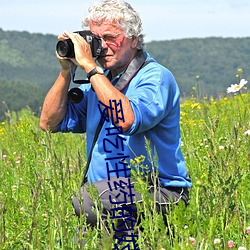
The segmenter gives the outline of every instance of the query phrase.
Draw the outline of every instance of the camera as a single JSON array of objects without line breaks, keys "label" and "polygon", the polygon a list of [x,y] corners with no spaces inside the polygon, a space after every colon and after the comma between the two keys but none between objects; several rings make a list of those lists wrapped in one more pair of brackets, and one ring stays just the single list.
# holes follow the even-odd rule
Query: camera
[{"label": "camera", "polygon": [[[80,34],[87,42],[90,45],[93,58],[94,57],[98,57],[100,54],[102,50],[102,44],[101,39],[94,35],[91,31],[87,30],[83,30],[85,31],[79,31],[73,32]],[[74,58],[75,57],[74,46],[73,41],[72,43],[71,39],[67,39],[58,41],[56,46],[56,50],[59,56],[64,57],[70,58]]]}]

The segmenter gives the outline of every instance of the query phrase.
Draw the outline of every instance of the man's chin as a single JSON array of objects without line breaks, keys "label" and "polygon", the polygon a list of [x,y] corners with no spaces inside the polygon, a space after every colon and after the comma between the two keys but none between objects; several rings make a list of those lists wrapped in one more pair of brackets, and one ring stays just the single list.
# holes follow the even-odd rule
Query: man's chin
[{"label": "man's chin", "polygon": [[113,66],[111,62],[111,61],[106,60],[106,56],[105,58],[99,58],[98,61],[101,66],[106,69],[111,69],[109,68]]}]

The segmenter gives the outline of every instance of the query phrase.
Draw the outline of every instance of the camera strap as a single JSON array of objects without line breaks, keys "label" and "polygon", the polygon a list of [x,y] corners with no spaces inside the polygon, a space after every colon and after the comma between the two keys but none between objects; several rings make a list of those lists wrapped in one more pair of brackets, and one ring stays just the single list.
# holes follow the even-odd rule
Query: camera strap
[{"label": "camera strap", "polygon": [[[136,56],[131,62],[116,84],[115,87],[116,88],[121,92],[126,88],[132,79],[140,69],[147,65],[150,61],[146,61],[146,56],[143,50],[139,50]],[[92,153],[102,127],[104,123],[105,122],[99,122],[96,130],[89,155],[87,161],[85,168],[82,182],[81,186],[83,186],[87,181],[87,175],[90,163],[92,157]],[[103,114],[106,115],[106,113]]]},{"label": "camera strap", "polygon": [[140,69],[149,63],[150,62],[146,61],[146,56],[143,50],[139,50],[136,56],[131,62],[125,71],[121,76],[115,86],[118,90],[122,92],[128,85],[133,78]]}]

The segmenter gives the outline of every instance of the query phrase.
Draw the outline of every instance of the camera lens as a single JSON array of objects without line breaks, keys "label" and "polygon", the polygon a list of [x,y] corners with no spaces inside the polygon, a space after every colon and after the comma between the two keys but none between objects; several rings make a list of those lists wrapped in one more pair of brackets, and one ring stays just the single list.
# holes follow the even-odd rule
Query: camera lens
[{"label": "camera lens", "polygon": [[74,46],[71,40],[69,39],[65,39],[67,40],[58,41],[56,48],[56,50],[59,56],[64,57],[73,58],[74,56]]},{"label": "camera lens", "polygon": [[79,103],[83,100],[84,96],[83,91],[81,89],[77,88],[73,88],[69,90],[68,95],[68,100],[73,103]]}]

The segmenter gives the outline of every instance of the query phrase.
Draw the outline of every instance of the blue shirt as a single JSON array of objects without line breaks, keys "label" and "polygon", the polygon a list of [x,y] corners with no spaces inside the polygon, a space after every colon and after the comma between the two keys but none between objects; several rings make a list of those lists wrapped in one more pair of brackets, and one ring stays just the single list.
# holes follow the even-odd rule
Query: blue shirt
[{"label": "blue shirt", "polygon": [[[180,126],[179,122],[180,116],[180,105],[179,100],[180,92],[176,82],[171,72],[148,55],[146,60],[151,62],[137,72],[128,85],[122,92],[129,100],[134,113],[135,120],[130,129],[121,135],[118,140],[116,135],[107,135],[109,128],[114,127],[111,122],[105,122],[101,130],[97,141],[94,147],[88,173],[88,182],[96,182],[108,178],[107,166],[113,171],[116,167],[117,160],[108,160],[119,155],[129,156],[126,160],[129,164],[129,159],[133,159],[138,156],[142,155],[147,156],[142,164],[152,169],[152,160],[150,161],[146,147],[145,138],[150,142],[152,157],[158,160],[156,168],[157,168],[160,181],[163,186],[184,187],[191,187],[191,181],[187,175],[187,170],[181,150]],[[58,127],[58,131],[81,133],[86,132],[87,146],[87,155],[89,155],[96,128],[101,118],[101,113],[98,108],[99,103],[96,94],[91,88],[90,84],[85,84],[80,86],[84,94],[83,100],[77,104],[68,102],[67,112],[65,117]],[[120,76],[119,74],[111,83],[115,85]],[[126,173],[119,172],[120,176],[124,176]],[[121,149],[122,142],[124,144],[123,151]],[[117,174],[114,171],[110,176]],[[156,150],[157,156],[153,155]]]}]

